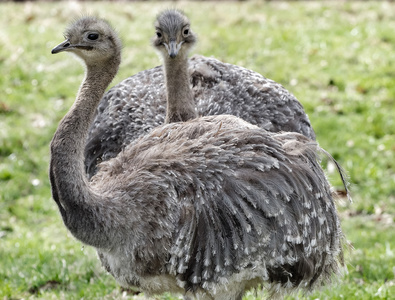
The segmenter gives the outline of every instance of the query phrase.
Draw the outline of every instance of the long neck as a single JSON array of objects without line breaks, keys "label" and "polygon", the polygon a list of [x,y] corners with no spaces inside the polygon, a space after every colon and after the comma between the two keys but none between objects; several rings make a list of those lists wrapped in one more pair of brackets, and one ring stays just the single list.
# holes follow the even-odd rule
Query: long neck
[{"label": "long neck", "polygon": [[[100,231],[94,212],[93,206],[100,200],[100,196],[96,194],[90,189],[88,181],[85,174],[83,161],[84,157],[83,152],[87,134],[95,113],[96,108],[107,87],[115,76],[118,68],[113,66],[118,66],[120,58],[97,66],[87,67],[86,75],[78,93],[76,100],[72,107],[60,123],[51,143],[50,177],[52,189],[53,197],[58,205],[65,224],[68,228],[77,238],[86,243],[96,246],[91,237],[95,231]],[[86,233],[91,231],[91,235]],[[106,246],[104,241],[102,246]]]},{"label": "long neck", "polygon": [[165,122],[167,123],[185,121],[192,119],[197,117],[193,94],[190,86],[188,70],[188,57],[178,56],[175,58],[166,58],[164,64],[165,77],[167,93],[167,110]]}]

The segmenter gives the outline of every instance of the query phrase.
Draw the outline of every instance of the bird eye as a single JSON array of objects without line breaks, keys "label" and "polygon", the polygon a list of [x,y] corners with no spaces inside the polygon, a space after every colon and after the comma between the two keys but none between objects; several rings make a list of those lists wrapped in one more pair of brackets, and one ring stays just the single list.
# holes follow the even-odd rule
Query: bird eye
[{"label": "bird eye", "polygon": [[189,33],[189,29],[185,29],[183,33],[184,35],[188,35]]},{"label": "bird eye", "polygon": [[97,40],[99,36],[100,35],[96,33],[92,33],[88,35],[88,39],[91,40]]},{"label": "bird eye", "polygon": [[157,37],[160,38],[162,37],[162,34],[160,32],[156,32]]}]

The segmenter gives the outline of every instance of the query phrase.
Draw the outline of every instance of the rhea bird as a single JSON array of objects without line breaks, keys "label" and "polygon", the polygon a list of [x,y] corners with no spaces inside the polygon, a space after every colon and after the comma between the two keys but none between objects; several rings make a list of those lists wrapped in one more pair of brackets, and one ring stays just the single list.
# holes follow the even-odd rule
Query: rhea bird
[{"label": "rhea bird", "polygon": [[261,284],[274,294],[300,289],[309,290],[328,281],[342,266],[342,233],[330,185],[319,163],[318,153],[320,149],[315,142],[298,133],[272,133],[230,115],[207,116],[158,126],[149,133],[132,142],[114,158],[100,164],[97,174],[87,181],[84,166],[84,144],[97,107],[107,87],[117,72],[121,59],[121,44],[114,30],[104,20],[85,16],[69,26],[65,33],[66,41],[55,47],[51,53],[72,52],[83,60],[86,66],[86,73],[73,106],[61,121],[51,142],[50,178],[53,197],[58,206],[65,226],[80,241],[95,248],[104,268],[123,286],[135,286],[149,295],[167,292],[184,294],[184,299],[240,300],[246,290]]},{"label": "rhea bird", "polygon": [[[239,117],[252,124],[273,132],[285,131],[298,132],[315,141],[315,134],[308,117],[299,101],[281,85],[253,71],[234,65],[222,62],[213,58],[196,55],[189,59],[186,71],[193,96],[196,114],[200,116],[230,114]],[[95,118],[90,129],[85,150],[85,159],[86,171],[89,178],[95,174],[97,164],[114,157],[128,145],[138,137],[143,135],[165,122],[166,114],[166,79],[163,72],[162,65],[152,69],[142,71],[137,74],[126,79],[109,90],[99,103]],[[183,42],[183,49],[192,44],[191,37],[197,38],[191,34],[184,37],[181,31],[179,42]],[[183,20],[190,25],[188,31],[192,30],[188,19],[185,15]]]},{"label": "rhea bird", "polygon": [[184,14],[176,10],[167,10],[159,14],[155,23],[156,36],[153,40],[153,45],[164,58],[164,69],[167,103],[165,123],[183,121],[187,121],[197,117],[197,113],[195,108],[194,97],[192,90],[189,85],[188,62],[188,53],[194,45],[196,41],[196,36],[191,30],[189,21]]}]

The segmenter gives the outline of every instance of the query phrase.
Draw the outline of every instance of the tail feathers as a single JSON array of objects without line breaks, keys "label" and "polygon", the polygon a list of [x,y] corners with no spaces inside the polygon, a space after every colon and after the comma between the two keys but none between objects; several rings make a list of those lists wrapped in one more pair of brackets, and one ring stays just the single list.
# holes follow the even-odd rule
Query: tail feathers
[{"label": "tail feathers", "polygon": [[353,201],[349,190],[349,186],[350,184],[346,172],[336,160],[332,157],[330,153],[323,149],[324,148],[319,147],[320,152],[321,152],[327,156],[330,161],[334,163],[338,171],[340,176],[347,195],[347,197],[350,203],[354,202]]}]

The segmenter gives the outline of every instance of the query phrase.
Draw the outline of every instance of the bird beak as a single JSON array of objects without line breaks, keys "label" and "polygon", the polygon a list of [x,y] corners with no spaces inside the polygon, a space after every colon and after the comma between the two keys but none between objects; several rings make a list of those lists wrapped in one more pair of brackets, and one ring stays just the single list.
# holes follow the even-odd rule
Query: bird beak
[{"label": "bird beak", "polygon": [[52,49],[51,53],[54,54],[64,51],[66,51],[71,48],[71,44],[69,40],[68,39],[58,45]]},{"label": "bird beak", "polygon": [[166,45],[166,47],[168,51],[169,55],[171,58],[175,58],[177,56],[183,42],[183,41],[178,44],[177,45],[176,41],[170,41],[169,45]]}]

